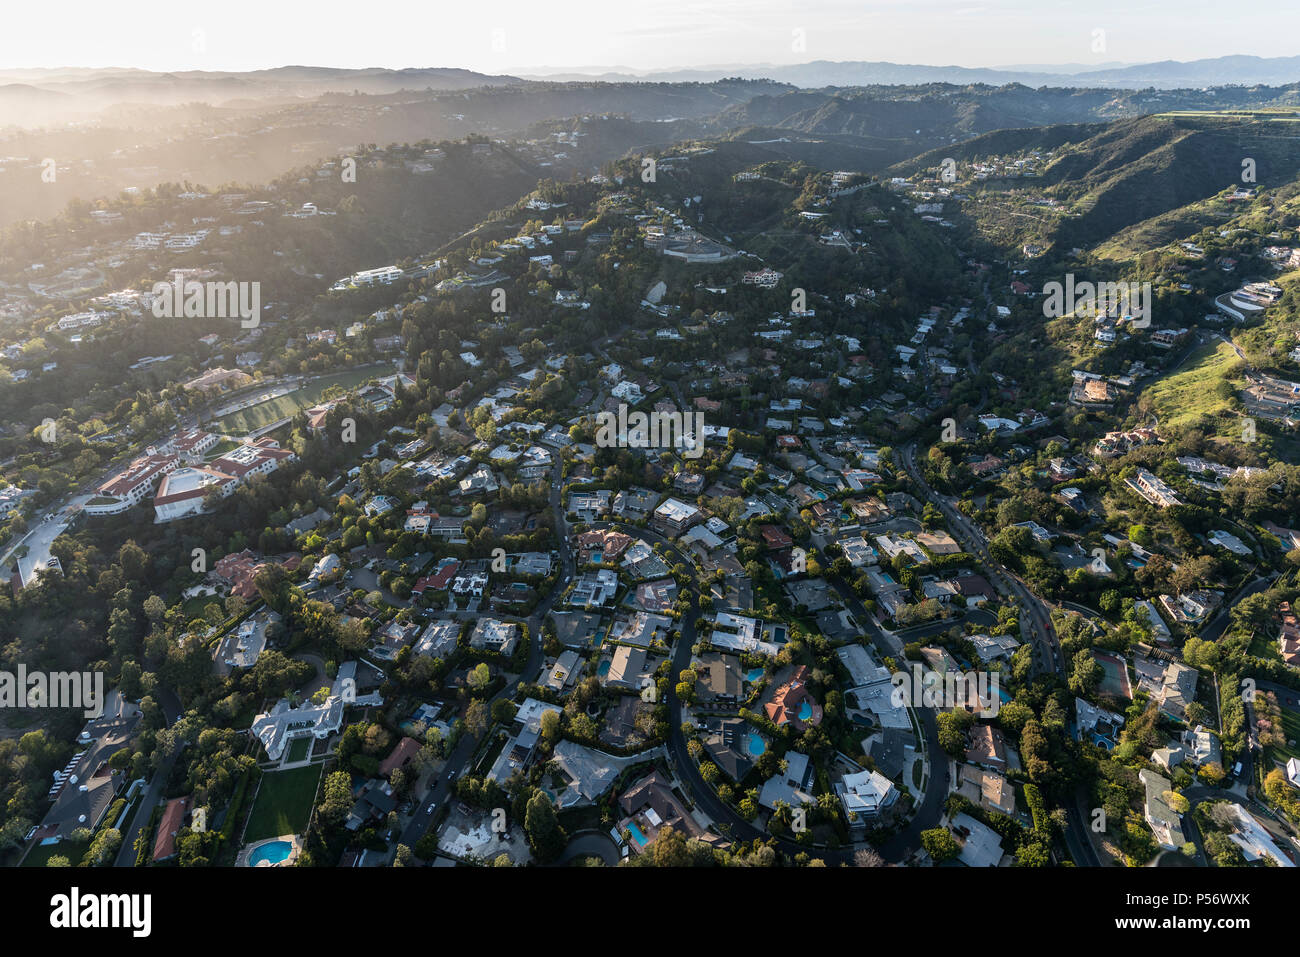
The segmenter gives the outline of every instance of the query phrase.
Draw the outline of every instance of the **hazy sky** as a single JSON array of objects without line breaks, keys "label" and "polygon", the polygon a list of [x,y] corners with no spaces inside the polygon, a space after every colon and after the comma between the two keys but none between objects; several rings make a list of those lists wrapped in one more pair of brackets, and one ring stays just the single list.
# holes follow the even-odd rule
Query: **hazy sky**
[{"label": "hazy sky", "polygon": [[[1290,0],[1257,7],[1214,0],[775,0],[502,0],[486,3],[440,0],[226,0],[190,4],[171,0],[65,0],[59,3],[9,2],[0,14],[0,67],[131,66],[159,70],[247,70],[290,64],[354,67],[458,66],[488,73],[617,66],[640,70],[749,63],[792,63],[813,60],[869,60],[966,66],[1187,60],[1236,53],[1275,56],[1300,55],[1300,5]],[[1094,50],[1098,31],[1104,31],[1104,50]]]}]

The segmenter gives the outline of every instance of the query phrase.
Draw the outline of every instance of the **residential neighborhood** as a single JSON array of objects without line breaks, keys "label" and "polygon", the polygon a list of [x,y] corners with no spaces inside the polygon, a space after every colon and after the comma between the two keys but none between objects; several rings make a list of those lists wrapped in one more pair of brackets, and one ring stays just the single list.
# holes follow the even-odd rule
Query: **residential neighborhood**
[{"label": "residential neighborhood", "polygon": [[[1078,901],[1071,880],[1088,885],[1087,926],[1149,911],[1177,868],[1233,869],[1202,892],[1242,893],[1300,862],[1300,78],[1200,62],[1129,63],[1135,52],[1098,48],[1087,68],[911,67],[864,54],[723,70],[587,74],[594,24],[563,10],[539,12],[572,39],[543,49],[522,15],[502,8],[512,41],[557,58],[584,52],[573,74],[525,71],[501,36],[499,69],[301,67],[23,74],[1,64],[0,115],[44,91],[50,120],[13,119],[0,157],[0,861],[92,893],[103,874],[164,881],[170,869],[524,868],[578,882],[598,868],[910,868],[969,892],[976,882]],[[70,156],[52,160],[55,180],[84,189],[50,211],[11,184],[62,143],[111,142],[113,190],[102,167]],[[985,10],[870,13],[945,50],[957,25],[984,35]],[[452,28],[387,7],[333,22],[332,30],[394,32],[466,44]],[[925,893],[905,882],[864,875],[888,914]],[[307,924],[332,922],[296,907],[298,885],[253,906]],[[743,26],[785,38],[761,3]],[[157,157],[131,146],[158,112]],[[459,893],[513,913],[518,895]]]}]

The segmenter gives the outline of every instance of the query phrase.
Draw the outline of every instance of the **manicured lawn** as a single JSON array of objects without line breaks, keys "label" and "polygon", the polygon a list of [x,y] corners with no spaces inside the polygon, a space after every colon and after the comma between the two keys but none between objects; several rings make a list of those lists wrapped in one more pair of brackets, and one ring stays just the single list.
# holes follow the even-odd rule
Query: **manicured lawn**
[{"label": "manicured lawn", "polygon": [[[1266,746],[1260,763],[1265,774],[1278,765],[1283,765],[1291,758],[1300,758],[1300,712],[1283,708],[1281,712],[1281,722],[1284,739],[1281,743]],[[1298,743],[1294,745],[1286,743],[1293,741]]]},{"label": "manicured lawn", "polygon": [[316,405],[320,400],[322,393],[331,386],[338,385],[346,390],[351,389],[373,378],[391,374],[391,370],[380,367],[374,367],[361,370],[353,370],[323,377],[294,392],[281,396],[229,415],[219,420],[216,424],[221,430],[234,434],[246,433],[292,416],[301,410]]},{"label": "manicured lawn", "polygon": [[290,744],[288,761],[294,762],[306,759],[310,754],[312,739],[308,738],[297,738]]},{"label": "manicured lawn", "polygon": [[74,842],[67,839],[56,844],[34,846],[22,862],[22,867],[45,867],[50,857],[57,856],[65,856],[73,868],[79,865],[89,846],[89,842]]},{"label": "manicured lawn", "polygon": [[1272,749],[1283,754],[1285,759],[1293,757],[1300,758],[1300,711],[1282,709],[1282,724],[1287,741],[1294,741],[1299,742],[1294,746],[1283,744]]},{"label": "manicured lawn", "polygon": [[490,732],[491,736],[491,744],[483,753],[482,757],[475,767],[481,771],[485,771],[491,768],[493,764],[504,748],[505,742],[504,738],[494,733]]},{"label": "manicured lawn", "polygon": [[1281,655],[1278,649],[1277,639],[1273,637],[1264,629],[1258,629],[1253,635],[1247,653],[1253,656],[1265,659],[1281,660]]},{"label": "manicured lawn", "polygon": [[182,604],[182,612],[187,621],[194,618],[203,618],[207,604],[215,603],[224,608],[224,598],[219,595],[199,595],[185,600]]},{"label": "manicured lawn", "polygon": [[246,843],[287,834],[301,833],[307,825],[321,774],[321,766],[310,766],[287,771],[268,773],[262,776],[255,804],[249,818],[244,837]]}]

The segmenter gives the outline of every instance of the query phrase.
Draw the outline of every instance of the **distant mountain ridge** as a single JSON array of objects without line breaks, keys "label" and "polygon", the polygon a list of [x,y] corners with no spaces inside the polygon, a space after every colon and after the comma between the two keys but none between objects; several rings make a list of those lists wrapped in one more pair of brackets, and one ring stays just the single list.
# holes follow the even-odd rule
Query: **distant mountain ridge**
[{"label": "distant mountain ridge", "polygon": [[388,68],[377,67],[360,69],[302,65],[286,65],[268,69],[249,71],[219,71],[196,70],[159,72],[134,68],[56,68],[0,70],[0,82],[19,82],[46,89],[73,88],[92,88],[106,82],[151,85],[161,81],[198,86],[236,80],[270,89],[297,90],[303,93],[344,92],[390,93],[406,89],[458,89],[521,83],[521,78],[508,75],[490,75],[459,68],[428,67]]},{"label": "distant mountain ridge", "polygon": [[948,65],[901,64],[885,61],[817,61],[792,65],[754,64],[693,70],[608,72],[594,75],[572,70],[552,74],[522,73],[523,79],[560,81],[601,79],[606,81],[707,82],[724,77],[765,78],[802,87],[927,84],[936,83],[1005,85],[1011,83],[1039,86],[1139,89],[1150,87],[1165,89],[1226,85],[1284,85],[1300,81],[1300,56],[1267,58],[1245,55],[1229,55],[1183,62],[1170,60],[1141,64],[1092,67],[1074,64],[1056,70],[1013,67],[989,68]]}]

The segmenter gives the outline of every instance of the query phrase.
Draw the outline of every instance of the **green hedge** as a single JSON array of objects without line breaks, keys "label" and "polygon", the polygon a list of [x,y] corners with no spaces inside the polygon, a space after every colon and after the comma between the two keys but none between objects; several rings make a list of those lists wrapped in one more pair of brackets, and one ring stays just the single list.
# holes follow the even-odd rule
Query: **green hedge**
[{"label": "green hedge", "polygon": [[241,778],[233,794],[220,834],[221,840],[223,844],[232,838],[239,819],[240,814],[250,780],[258,769],[254,768],[246,772]]}]

